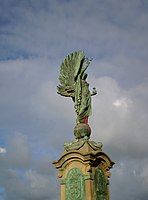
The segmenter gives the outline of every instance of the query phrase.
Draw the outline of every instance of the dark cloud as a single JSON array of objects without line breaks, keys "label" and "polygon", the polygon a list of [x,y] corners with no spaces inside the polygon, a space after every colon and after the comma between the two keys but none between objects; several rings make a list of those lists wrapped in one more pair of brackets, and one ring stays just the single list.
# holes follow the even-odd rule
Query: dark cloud
[{"label": "dark cloud", "polygon": [[115,180],[113,181],[112,179],[111,183],[111,199],[117,199],[117,194],[119,199],[128,199],[130,196],[130,199],[135,200],[141,199],[144,200],[146,199],[148,195],[147,189],[147,182],[146,184],[144,180],[147,180],[148,177],[146,175],[143,180],[142,174],[142,165],[146,162],[137,163],[140,161],[138,160],[124,159],[124,161],[120,161],[120,165],[119,162],[115,167],[112,173],[113,173],[113,177],[111,178]]}]

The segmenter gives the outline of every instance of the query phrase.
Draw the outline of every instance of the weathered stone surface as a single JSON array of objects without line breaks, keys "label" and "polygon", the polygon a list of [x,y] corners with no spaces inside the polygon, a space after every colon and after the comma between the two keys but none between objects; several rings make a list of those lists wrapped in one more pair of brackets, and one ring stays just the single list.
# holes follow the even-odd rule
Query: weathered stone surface
[{"label": "weathered stone surface", "polygon": [[108,182],[106,177],[102,169],[101,168],[97,168],[95,171],[94,180],[94,199],[99,200],[107,200],[109,196],[108,195]]},{"label": "weathered stone surface", "polygon": [[[108,180],[110,176],[109,170],[113,166],[114,162],[112,162],[110,158],[102,151],[102,143],[97,143],[93,141],[81,139],[82,140],[76,140],[68,144],[67,145],[63,154],[59,160],[53,162],[54,166],[58,169],[58,176],[60,181],[61,187],[61,200],[71,200],[71,196],[75,197],[74,200],[80,199],[91,200],[108,200],[109,198],[108,185],[109,181]],[[78,181],[76,184],[76,179]],[[71,188],[73,190],[70,192]]]},{"label": "weathered stone surface", "polygon": [[85,183],[84,176],[80,169],[78,168],[73,168],[68,172],[65,182],[66,196],[66,200],[85,200]]}]

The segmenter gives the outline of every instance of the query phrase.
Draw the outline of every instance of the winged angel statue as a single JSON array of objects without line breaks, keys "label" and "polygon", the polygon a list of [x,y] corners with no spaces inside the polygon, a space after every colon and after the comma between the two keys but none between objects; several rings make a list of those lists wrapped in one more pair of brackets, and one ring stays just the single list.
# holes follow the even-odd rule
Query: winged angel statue
[{"label": "winged angel statue", "polygon": [[91,114],[91,96],[97,94],[97,92],[95,88],[93,88],[92,94],[89,89],[89,85],[86,80],[87,76],[85,72],[89,65],[91,61],[87,58],[85,56],[83,51],[79,51],[77,52],[72,53],[65,58],[61,65],[60,70],[60,75],[59,77],[60,85],[57,87],[58,91],[57,93],[63,96],[67,97],[71,97],[74,103],[74,107],[77,115],[77,119],[76,120],[77,124],[81,123],[88,124],[88,118]]}]

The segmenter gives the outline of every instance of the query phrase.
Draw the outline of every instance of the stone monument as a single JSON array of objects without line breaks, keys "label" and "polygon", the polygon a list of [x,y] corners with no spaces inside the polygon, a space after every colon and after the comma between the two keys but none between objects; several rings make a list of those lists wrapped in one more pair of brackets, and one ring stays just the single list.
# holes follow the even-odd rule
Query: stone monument
[{"label": "stone monument", "polygon": [[111,175],[109,171],[112,167],[114,163],[102,150],[102,146],[103,146],[101,142],[95,142],[90,140],[91,129],[88,123],[88,118],[91,114],[92,110],[91,105],[91,96],[98,94],[94,87],[92,93],[89,89],[89,85],[86,80],[87,78],[86,70],[91,62],[92,61],[85,57],[84,52],[79,51],[71,54],[66,57],[61,65],[60,70],[60,74],[59,78],[60,84],[57,88],[60,95],[67,97],[71,97],[74,103],[74,107],[76,114],[76,124],[74,130],[75,139],[73,141],[64,144],[64,151],[62,155],[58,160],[53,162],[54,165],[58,171],[58,176],[60,183],[61,196],[61,200],[109,200],[109,179],[110,175]]}]

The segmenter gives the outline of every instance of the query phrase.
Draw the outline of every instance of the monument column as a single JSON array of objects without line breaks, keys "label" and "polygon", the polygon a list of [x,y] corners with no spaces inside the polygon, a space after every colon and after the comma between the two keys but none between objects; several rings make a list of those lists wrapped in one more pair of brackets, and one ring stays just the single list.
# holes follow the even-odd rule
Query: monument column
[{"label": "monument column", "polygon": [[58,178],[60,182],[61,200],[109,200],[109,183],[110,173],[109,171],[112,167],[114,163],[102,150],[102,146],[103,146],[101,142],[95,142],[90,140],[91,129],[88,124],[88,118],[91,113],[91,97],[97,93],[94,87],[92,94],[89,90],[89,85],[86,81],[87,75],[85,72],[90,62],[84,55],[83,51],[79,51],[71,54],[66,57],[61,66],[60,75],[59,79],[61,84],[58,87],[58,93],[63,96],[67,97],[71,97],[74,103],[74,107],[77,115],[76,124],[74,131],[75,138],[73,141],[64,144],[64,150],[61,157],[56,161],[52,162],[58,171]]},{"label": "monument column", "polygon": [[52,162],[58,170],[58,177],[60,182],[61,188],[61,200],[109,200],[109,180],[110,174],[109,170],[114,164],[111,160],[102,150],[102,143],[95,143],[94,141],[86,140],[80,140],[69,144],[69,146],[65,146],[65,150],[63,154],[59,160]]}]

